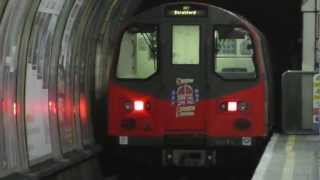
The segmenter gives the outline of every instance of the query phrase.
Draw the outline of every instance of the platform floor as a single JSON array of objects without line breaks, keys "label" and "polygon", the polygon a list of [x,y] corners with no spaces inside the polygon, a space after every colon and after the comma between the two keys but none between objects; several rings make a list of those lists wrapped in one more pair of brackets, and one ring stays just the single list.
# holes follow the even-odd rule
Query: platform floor
[{"label": "platform floor", "polygon": [[274,134],[267,146],[265,151],[256,169],[252,180],[320,180],[319,172],[320,174],[320,136],[302,135],[286,135]]}]

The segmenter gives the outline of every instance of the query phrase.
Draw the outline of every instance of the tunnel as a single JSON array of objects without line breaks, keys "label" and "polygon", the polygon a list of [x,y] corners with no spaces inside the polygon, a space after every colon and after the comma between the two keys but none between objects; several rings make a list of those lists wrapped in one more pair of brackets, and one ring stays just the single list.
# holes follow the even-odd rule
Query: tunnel
[{"label": "tunnel", "polygon": [[[177,1],[169,0],[158,1],[136,0],[0,0],[0,177],[6,177],[14,179],[47,179],[104,179],[106,174],[112,174],[112,164],[108,163],[109,159],[104,159],[109,147],[105,141],[107,125],[107,90],[110,70],[115,51],[116,43],[123,21],[145,10],[162,4]],[[272,63],[274,74],[276,97],[276,116],[281,117],[281,92],[281,74],[290,69],[301,70],[302,56],[302,15],[300,11],[300,0],[290,0],[279,2],[275,0],[258,2],[253,0],[241,2],[218,0],[202,0],[196,2],[204,2],[224,8],[243,16],[251,22],[265,34],[273,54]],[[279,118],[275,125],[276,131],[281,131],[281,123]]]}]

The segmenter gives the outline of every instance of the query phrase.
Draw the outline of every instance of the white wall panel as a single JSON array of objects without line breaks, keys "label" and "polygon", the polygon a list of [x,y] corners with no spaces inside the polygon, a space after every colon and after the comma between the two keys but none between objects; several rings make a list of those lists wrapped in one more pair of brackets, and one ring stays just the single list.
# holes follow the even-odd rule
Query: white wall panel
[{"label": "white wall panel", "polygon": [[302,70],[305,71],[313,71],[315,67],[314,68],[315,60],[315,17],[316,17],[314,13],[304,13],[303,18],[303,28],[304,26],[303,33],[303,59]]}]

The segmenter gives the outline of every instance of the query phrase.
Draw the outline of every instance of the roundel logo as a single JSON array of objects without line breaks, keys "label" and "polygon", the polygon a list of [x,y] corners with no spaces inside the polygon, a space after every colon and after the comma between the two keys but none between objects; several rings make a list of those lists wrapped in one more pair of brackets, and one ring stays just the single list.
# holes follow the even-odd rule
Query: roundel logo
[{"label": "roundel logo", "polygon": [[179,87],[178,87],[177,91],[177,95],[178,105],[182,105],[181,106],[185,105],[189,105],[194,104],[193,95],[193,90],[192,86],[188,85],[184,84],[186,85],[183,85]]}]

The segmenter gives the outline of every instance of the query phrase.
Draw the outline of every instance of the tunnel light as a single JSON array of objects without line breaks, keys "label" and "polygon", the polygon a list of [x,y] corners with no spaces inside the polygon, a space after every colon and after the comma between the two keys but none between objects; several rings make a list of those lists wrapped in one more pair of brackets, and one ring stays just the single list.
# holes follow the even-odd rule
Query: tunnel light
[{"label": "tunnel light", "polygon": [[144,109],[144,102],[142,101],[134,101],[134,110],[137,111],[143,111]]},{"label": "tunnel light", "polygon": [[52,103],[53,102],[49,101],[49,111],[52,111]]},{"label": "tunnel light", "polygon": [[53,113],[56,113],[56,107],[54,102],[50,101],[49,101],[48,105],[49,107],[49,111]]},{"label": "tunnel light", "polygon": [[228,102],[227,109],[228,112],[233,112],[237,111],[237,102],[233,101],[229,101],[231,102]]},{"label": "tunnel light", "polygon": [[15,101],[13,104],[13,115],[16,116],[17,114],[17,105]]},{"label": "tunnel light", "polygon": [[85,96],[81,96],[80,99],[80,114],[81,122],[84,124],[88,123],[87,122],[87,116],[88,118],[87,113],[87,102]]}]

